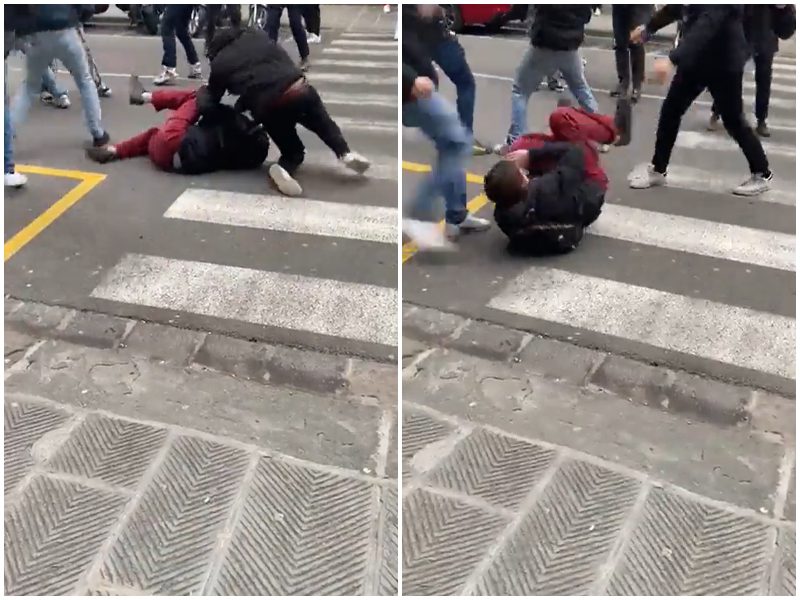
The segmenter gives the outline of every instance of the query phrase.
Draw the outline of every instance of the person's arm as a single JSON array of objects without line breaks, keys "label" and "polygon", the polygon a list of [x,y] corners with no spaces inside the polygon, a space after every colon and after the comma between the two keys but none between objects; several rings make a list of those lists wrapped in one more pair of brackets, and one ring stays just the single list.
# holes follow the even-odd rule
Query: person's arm
[{"label": "person's arm", "polygon": [[561,166],[562,162],[567,165],[575,163],[575,150],[580,158],[578,163],[582,169],[582,150],[575,144],[571,142],[546,142],[540,147],[528,150],[528,168],[531,169],[540,161],[549,159],[558,161],[557,168]]},{"label": "person's arm", "polygon": [[199,88],[197,91],[196,101],[198,110],[201,115],[211,114],[216,111],[226,91],[225,85],[220,82],[218,77],[215,77],[213,67],[207,84]]},{"label": "person's arm", "polygon": [[416,70],[410,65],[404,62],[402,63],[402,83],[403,97],[405,101],[413,100],[412,93],[414,82],[418,75]]},{"label": "person's arm", "polygon": [[645,27],[646,36],[650,37],[661,29],[680,19],[682,15],[681,11],[682,9],[681,5],[668,5],[663,6],[652,15]]},{"label": "person's arm", "polygon": [[706,5],[707,7],[690,29],[685,33],[677,47],[672,50],[668,56],[670,60],[675,66],[700,64],[704,59],[703,55],[709,42],[716,37],[727,19],[731,17],[732,11],[741,10],[741,6],[729,5]]},{"label": "person's arm", "polygon": [[796,28],[796,11],[794,5],[777,5],[768,7],[772,14],[772,27],[774,32],[780,39],[785,40],[789,39],[795,34]]}]

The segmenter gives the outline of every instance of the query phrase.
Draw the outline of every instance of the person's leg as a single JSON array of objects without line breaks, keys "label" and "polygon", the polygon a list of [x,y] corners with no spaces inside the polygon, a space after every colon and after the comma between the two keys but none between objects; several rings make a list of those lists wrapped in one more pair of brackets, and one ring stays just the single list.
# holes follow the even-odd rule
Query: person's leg
[{"label": "person's leg", "polygon": [[175,29],[175,35],[183,47],[186,54],[187,61],[193,68],[189,76],[197,76],[200,63],[198,55],[189,31],[189,26],[193,10],[193,5],[174,5],[179,8],[176,13],[174,25]]},{"label": "person's leg", "polygon": [[768,114],[770,95],[771,91],[772,67],[774,55],[771,53],[762,53],[754,55],[756,92],[755,97],[755,114],[759,128],[758,134],[768,136],[770,135],[766,125]]},{"label": "person's leg", "polygon": [[524,54],[521,62],[517,69],[512,87],[511,98],[511,122],[506,139],[506,144],[510,145],[527,130],[527,105],[530,97],[538,88],[544,76],[557,70],[553,56],[555,52],[529,46]]},{"label": "person's leg", "polygon": [[267,5],[267,16],[266,31],[271,40],[277,43],[278,39],[278,34],[280,26],[280,20],[283,10],[283,5]]},{"label": "person's leg", "polygon": [[148,155],[148,149],[150,141],[159,131],[159,127],[154,127],[145,131],[130,138],[114,144],[112,149],[117,159],[126,159]]},{"label": "person's leg", "polygon": [[348,153],[350,149],[340,129],[330,116],[325,107],[323,102],[315,88],[309,86],[302,98],[297,100],[298,103],[302,102],[302,109],[298,104],[299,114],[298,123],[314,133],[333,151],[337,158],[341,158]]},{"label": "person's leg", "polygon": [[579,51],[560,51],[555,53],[558,67],[564,78],[570,91],[582,108],[590,112],[594,113],[598,111],[598,104],[586,79]]},{"label": "person's leg", "polygon": [[709,91],[717,104],[724,127],[728,133],[738,144],[745,156],[751,173],[769,179],[771,175],[767,158],[760,141],[748,124],[743,115],[742,86],[743,72],[733,73],[718,71],[709,81]]},{"label": "person's leg", "polygon": [[[148,145],[148,154],[155,165],[164,170],[172,170],[174,157],[178,151],[187,131],[197,120],[199,112],[194,94],[187,96],[183,94],[183,102],[168,117],[165,122],[151,138]],[[175,105],[181,96],[177,95],[171,98],[159,98],[159,102]],[[156,97],[154,92],[153,101],[155,107]]]},{"label": "person's leg", "polygon": [[10,174],[15,172],[15,166],[13,158],[13,133],[12,129],[7,86],[8,77],[7,76],[7,63],[4,66],[5,73],[4,86],[4,174]]},{"label": "person's leg", "polygon": [[612,4],[612,29],[613,33],[615,62],[618,80],[618,84],[616,89],[612,90],[611,96],[618,96],[623,93],[627,93],[629,87],[631,82],[630,37],[631,12],[634,7],[630,5]]},{"label": "person's leg", "polygon": [[177,65],[176,30],[177,19],[182,5],[167,5],[164,12],[161,22],[161,32],[163,51],[162,66],[168,69],[175,69]]},{"label": "person's leg", "polygon": [[56,76],[52,68],[49,65],[45,70],[45,72],[42,78],[42,91],[46,91],[55,98],[59,98],[68,95],[67,90],[59,85],[57,81]]},{"label": "person's leg", "polygon": [[706,87],[706,83],[697,78],[689,76],[678,70],[673,78],[660,111],[656,135],[656,141],[652,164],[658,173],[666,174],[671,155],[678,133],[682,117],[694,101]]},{"label": "person's leg", "polygon": [[435,45],[432,52],[432,58],[456,87],[457,93],[457,110],[462,123],[471,135],[473,131],[473,126],[476,86],[474,77],[466,58],[464,50],[460,43],[453,38],[449,37]]},{"label": "person's leg", "polygon": [[17,91],[11,103],[10,114],[12,130],[16,131],[25,120],[33,100],[39,93],[43,75],[53,58],[54,53],[51,32],[42,32],[26,37],[26,51],[25,55],[26,67],[25,81]]},{"label": "person's leg", "polygon": [[319,37],[321,28],[321,20],[320,5],[315,5],[304,5],[304,18],[307,31]]},{"label": "person's leg", "polygon": [[294,40],[298,48],[301,61],[306,61],[310,53],[306,34],[302,20],[302,11],[301,6],[293,5],[288,5],[287,9],[290,26]]},{"label": "person's leg", "polygon": [[573,142],[582,141],[592,141],[598,144],[611,144],[615,141],[617,134],[613,116],[587,112],[573,107],[559,107],[549,116],[549,125],[553,136],[556,140]]},{"label": "person's leg", "polygon": [[[156,90],[151,93],[151,102],[156,112],[167,109],[170,110],[180,111],[180,118],[184,120],[196,121],[198,116],[196,113],[196,104],[194,101],[196,97],[196,90],[177,90]],[[190,108],[183,110],[186,103],[190,101],[194,103],[194,109]]]},{"label": "person's leg", "polygon": [[98,91],[95,85],[90,72],[86,54],[77,31],[73,28],[55,32],[57,36],[57,57],[64,65],[71,74],[80,93],[82,109],[86,125],[96,144],[107,141],[107,136],[101,122],[101,109]]}]

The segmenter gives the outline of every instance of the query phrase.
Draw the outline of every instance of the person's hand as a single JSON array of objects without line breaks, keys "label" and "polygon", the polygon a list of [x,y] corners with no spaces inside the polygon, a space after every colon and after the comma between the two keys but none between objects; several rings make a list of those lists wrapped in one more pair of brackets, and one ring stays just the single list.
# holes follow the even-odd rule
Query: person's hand
[{"label": "person's hand", "polygon": [[644,40],[645,25],[640,25],[630,32],[630,42],[633,44],[643,44]]},{"label": "person's hand", "polygon": [[666,83],[672,71],[672,66],[670,60],[664,57],[655,59],[654,70],[654,76],[655,82],[662,85]]},{"label": "person's hand", "polygon": [[411,92],[412,96],[417,99],[430,97],[434,90],[434,85],[432,80],[426,77],[417,77],[414,82]]},{"label": "person's hand", "polygon": [[515,163],[519,168],[524,169],[528,169],[529,156],[528,151],[523,149],[522,149],[507,153],[504,157],[504,159]]}]

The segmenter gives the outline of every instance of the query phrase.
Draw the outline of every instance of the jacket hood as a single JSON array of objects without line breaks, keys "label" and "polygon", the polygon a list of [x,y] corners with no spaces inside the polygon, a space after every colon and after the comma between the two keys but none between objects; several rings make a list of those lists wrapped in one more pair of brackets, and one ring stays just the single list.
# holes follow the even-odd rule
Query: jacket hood
[{"label": "jacket hood", "polygon": [[237,39],[243,33],[243,29],[237,28],[225,28],[217,31],[217,32],[209,43],[206,52],[207,56],[211,61],[225,47],[227,46]]}]

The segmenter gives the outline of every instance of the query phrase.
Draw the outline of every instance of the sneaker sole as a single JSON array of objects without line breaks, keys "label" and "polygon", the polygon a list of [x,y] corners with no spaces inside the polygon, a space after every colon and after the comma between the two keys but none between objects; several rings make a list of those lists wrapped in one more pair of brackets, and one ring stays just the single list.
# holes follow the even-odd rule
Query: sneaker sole
[{"label": "sneaker sole", "polygon": [[740,190],[736,189],[732,190],[732,194],[734,195],[746,197],[751,197],[760,195],[769,191],[771,187],[766,187],[756,191],[748,191]]},{"label": "sneaker sole", "polygon": [[365,160],[354,159],[348,162],[345,166],[358,174],[362,174],[368,170],[371,165],[371,163]]},{"label": "sneaker sole", "polygon": [[295,197],[302,195],[302,188],[299,183],[295,180],[282,168],[276,164],[270,167],[268,171],[269,176],[278,189],[282,193],[288,196]]}]

